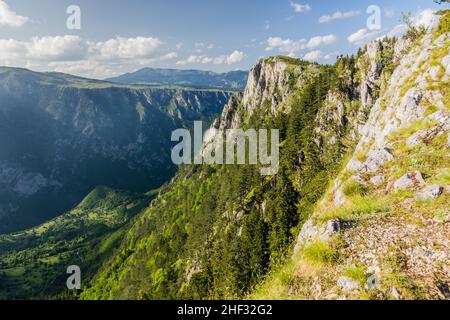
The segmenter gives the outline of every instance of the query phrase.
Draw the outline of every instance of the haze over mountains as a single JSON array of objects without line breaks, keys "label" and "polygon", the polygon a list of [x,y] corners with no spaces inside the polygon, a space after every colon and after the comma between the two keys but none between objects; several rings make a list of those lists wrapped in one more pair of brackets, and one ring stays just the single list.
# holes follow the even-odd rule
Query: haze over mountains
[{"label": "haze over mountains", "polygon": [[191,70],[164,69],[148,68],[144,68],[132,73],[128,73],[117,77],[107,79],[105,80],[118,83],[137,84],[142,84],[175,85],[205,88],[218,88],[228,90],[233,90],[242,91],[245,87],[248,76],[248,71],[233,71],[221,74],[209,71]]},{"label": "haze over mountains", "polygon": [[59,73],[39,73],[24,69],[0,68],[0,233],[21,230],[41,223],[74,207],[92,190],[100,185],[136,192],[144,192],[158,187],[175,173],[176,168],[170,160],[171,132],[178,128],[189,127],[191,120],[202,120],[208,122],[221,113],[232,92],[223,90],[186,89],[174,86],[126,85],[87,79]]}]

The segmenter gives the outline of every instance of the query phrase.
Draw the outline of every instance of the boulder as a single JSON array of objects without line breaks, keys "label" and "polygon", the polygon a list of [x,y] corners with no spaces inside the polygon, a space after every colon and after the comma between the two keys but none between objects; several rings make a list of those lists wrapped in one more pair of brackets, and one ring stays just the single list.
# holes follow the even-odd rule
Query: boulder
[{"label": "boulder", "polygon": [[394,158],[389,149],[385,148],[381,148],[373,150],[368,154],[366,161],[363,164],[361,170],[363,172],[370,173],[374,173],[378,171],[385,164],[390,161],[394,160]]},{"label": "boulder", "polygon": [[360,287],[360,283],[355,280],[351,279],[347,277],[340,277],[338,280],[338,285],[344,292],[349,293],[353,291],[358,290]]},{"label": "boulder", "polygon": [[413,188],[417,186],[421,186],[425,184],[425,182],[420,172],[417,171],[413,173],[408,173],[399,178],[394,184],[393,186],[396,191],[401,190],[405,190]]},{"label": "boulder", "polygon": [[441,111],[436,112],[425,119],[437,123],[433,126],[431,128],[420,130],[415,133],[408,138],[406,142],[407,146],[412,146],[417,145],[421,143],[429,143],[433,141],[437,137],[441,135],[450,130],[450,116],[448,113],[441,110]]},{"label": "boulder", "polygon": [[370,179],[370,183],[376,187],[378,187],[384,183],[385,179],[383,176],[377,175],[379,176],[375,176]]},{"label": "boulder", "polygon": [[301,247],[315,240],[328,241],[336,234],[343,230],[351,227],[350,223],[339,219],[333,220],[328,221],[322,225],[315,225],[311,218],[305,222],[305,223],[300,231],[294,251],[296,254],[300,249]]},{"label": "boulder", "polygon": [[342,189],[338,188],[340,189],[336,190],[333,202],[336,207],[342,206],[345,202],[345,196],[342,190]]},{"label": "boulder", "polygon": [[444,188],[438,185],[431,185],[426,187],[416,195],[416,198],[420,200],[430,200],[435,199],[442,195]]}]

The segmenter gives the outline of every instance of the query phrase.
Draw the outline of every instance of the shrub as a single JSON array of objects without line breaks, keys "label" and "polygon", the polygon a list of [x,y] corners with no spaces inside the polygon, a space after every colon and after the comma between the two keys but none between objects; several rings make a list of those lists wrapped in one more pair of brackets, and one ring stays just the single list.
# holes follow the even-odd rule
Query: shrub
[{"label": "shrub", "polygon": [[444,10],[437,13],[441,15],[441,17],[440,22],[437,29],[436,30],[436,35],[439,36],[445,33],[450,32],[450,10]]},{"label": "shrub", "polygon": [[368,275],[364,266],[352,266],[345,269],[344,270],[344,275],[356,281],[357,281],[363,286],[367,283]]},{"label": "shrub", "polygon": [[366,194],[366,187],[361,184],[357,181],[353,179],[352,179],[346,183],[343,189],[343,193],[347,196],[349,197],[354,196],[358,196],[356,195],[362,196]]},{"label": "shrub", "polygon": [[321,241],[322,240],[317,240],[307,246],[303,250],[303,252],[305,259],[311,262],[321,264],[329,264],[335,262],[337,259],[337,254],[333,247],[331,246],[329,242]]}]

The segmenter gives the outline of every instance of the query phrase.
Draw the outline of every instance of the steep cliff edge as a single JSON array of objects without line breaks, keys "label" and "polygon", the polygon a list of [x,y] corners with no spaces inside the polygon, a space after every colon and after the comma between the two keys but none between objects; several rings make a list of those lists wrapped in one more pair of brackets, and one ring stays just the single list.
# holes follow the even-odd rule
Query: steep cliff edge
[{"label": "steep cliff edge", "polygon": [[23,69],[9,68],[0,68],[0,233],[22,230],[40,224],[72,208],[97,186],[102,185],[135,192],[143,192],[158,187],[174,175],[177,169],[170,160],[170,132],[181,127],[190,127],[192,120],[210,121],[219,115],[233,92],[225,91],[130,85],[115,84],[55,73],[38,73]]},{"label": "steep cliff edge", "polygon": [[437,29],[417,38],[384,39],[371,43],[355,57],[340,57],[334,66],[323,66],[285,57],[262,58],[250,72],[247,87],[243,94],[234,96],[214,124],[216,128],[264,128],[280,130],[280,160],[278,174],[262,177],[258,165],[208,165],[183,167],[128,231],[116,255],[103,267],[81,295],[83,299],[207,299],[252,297],[281,299],[396,298],[448,298],[448,206],[448,111],[449,32]]},{"label": "steep cliff edge", "polygon": [[[364,85],[360,86],[360,111],[370,110],[365,124],[356,130],[359,140],[354,152],[300,231],[292,260],[270,276],[267,281],[256,290],[255,298],[329,299],[450,299],[450,229],[449,222],[450,194],[449,167],[450,93],[449,89],[450,63],[450,34],[439,29],[429,32],[414,43],[406,38],[393,42],[391,53],[398,65],[384,81],[381,68],[374,63],[372,70],[380,70],[373,74],[383,81],[376,99],[366,99],[366,93],[374,91]],[[367,56],[379,56],[386,44],[375,42],[368,45]],[[338,107],[333,115],[340,119],[341,103],[333,103]],[[372,85],[375,81],[370,76],[367,80]],[[398,59],[398,51],[406,55]],[[361,56],[357,65],[366,58]]]}]

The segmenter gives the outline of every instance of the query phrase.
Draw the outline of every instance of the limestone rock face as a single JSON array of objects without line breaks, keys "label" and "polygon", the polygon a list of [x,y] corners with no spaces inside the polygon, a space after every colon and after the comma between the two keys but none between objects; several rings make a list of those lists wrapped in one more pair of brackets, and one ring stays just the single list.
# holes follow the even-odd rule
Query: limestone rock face
[{"label": "limestone rock face", "polygon": [[443,187],[442,187],[438,185],[432,185],[426,187],[420,192],[417,194],[416,198],[420,200],[424,200],[435,199],[442,195],[443,191],[444,191]]},{"label": "limestone rock face", "polygon": [[348,293],[359,289],[360,288],[360,284],[356,281],[347,277],[340,277],[338,280],[338,284],[341,289],[345,292]]},{"label": "limestone rock face", "polygon": [[412,173],[408,173],[399,178],[393,185],[395,191],[396,190],[405,190],[424,185],[425,183],[421,173],[419,172],[414,172]]},{"label": "limestone rock face", "polygon": [[319,226],[314,224],[314,223],[310,218],[303,226],[299,234],[297,242],[294,251],[295,253],[299,251],[301,247],[315,240],[327,241],[331,239],[333,235],[334,235],[350,227],[350,223],[337,219],[328,221],[322,225]]},{"label": "limestone rock face", "polygon": [[[249,76],[246,88],[244,92],[243,103],[245,107],[249,112],[266,102],[270,103],[272,107],[284,101],[291,93],[288,83],[291,79],[286,71],[288,67],[287,63],[276,58],[272,61],[262,60],[250,70]],[[278,92],[281,88],[282,92]]]},{"label": "limestone rock face", "polygon": [[370,173],[374,173],[378,171],[381,167],[383,165],[390,161],[394,160],[394,158],[390,151],[386,148],[378,148],[376,149],[371,151],[368,156],[366,161],[362,164],[362,166],[360,170],[362,172]]}]

